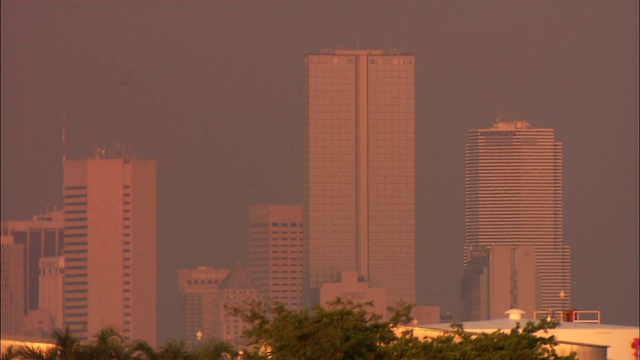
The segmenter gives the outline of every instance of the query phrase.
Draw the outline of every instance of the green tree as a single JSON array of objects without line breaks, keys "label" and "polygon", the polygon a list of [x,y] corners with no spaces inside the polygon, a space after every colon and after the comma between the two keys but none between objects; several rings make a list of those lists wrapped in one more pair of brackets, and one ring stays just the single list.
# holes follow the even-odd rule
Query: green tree
[{"label": "green tree", "polygon": [[253,325],[244,335],[248,340],[248,347],[244,357],[251,359],[329,359],[377,359],[380,347],[390,345],[397,338],[392,328],[403,320],[407,320],[411,307],[405,306],[396,312],[390,321],[383,321],[381,316],[368,311],[372,303],[356,304],[349,300],[337,299],[326,308],[316,305],[310,310],[295,312],[288,310],[282,305],[271,307],[269,315],[260,304],[253,304],[246,308],[233,309],[233,313]]},{"label": "green tree", "polygon": [[56,346],[55,348],[58,359],[63,360],[75,360],[76,356],[80,349],[80,344],[79,340],[74,337],[71,333],[68,327],[66,327],[65,330],[57,329],[53,332],[53,337],[55,341]]},{"label": "green tree", "polygon": [[196,347],[190,349],[183,340],[170,340],[156,352],[148,343],[142,340],[125,341],[119,331],[114,326],[107,326],[94,335],[93,340],[87,344],[82,344],[70,332],[68,328],[64,331],[56,330],[53,335],[56,346],[48,350],[44,350],[28,345],[11,347],[2,355],[1,360],[8,360],[12,359],[21,360],[182,360],[237,359],[238,352],[233,345],[228,342],[210,339],[204,341]]},{"label": "green tree", "polygon": [[318,306],[298,312],[291,311],[278,304],[266,312],[260,304],[255,303],[248,307],[233,309],[233,313],[253,325],[244,334],[248,341],[248,348],[243,359],[293,359],[326,360],[361,359],[384,360],[413,359],[461,360],[494,359],[569,360],[575,356],[561,357],[556,354],[554,347],[556,343],[553,336],[547,337],[538,335],[557,325],[544,320],[536,324],[528,322],[522,330],[519,324],[507,332],[496,331],[492,333],[474,334],[465,332],[461,324],[452,324],[452,330],[439,336],[419,340],[410,329],[397,335],[396,330],[398,324],[410,321],[411,306],[403,305],[396,309],[389,321],[382,321],[382,317],[367,311],[371,304],[356,304],[350,301],[338,299],[326,308]]},{"label": "green tree", "polygon": [[238,353],[234,346],[228,342],[213,339],[204,340],[198,347],[192,350],[196,360],[217,359],[215,360],[224,358],[229,359],[234,359],[237,357]]},{"label": "green tree", "polygon": [[162,346],[159,352],[159,359],[166,360],[192,360],[192,355],[189,349],[184,340],[170,340]]},{"label": "green tree", "polygon": [[17,359],[40,360],[57,360],[55,349],[53,348],[46,350],[35,347],[28,345],[12,348],[8,349],[6,354],[3,355],[2,359]]}]

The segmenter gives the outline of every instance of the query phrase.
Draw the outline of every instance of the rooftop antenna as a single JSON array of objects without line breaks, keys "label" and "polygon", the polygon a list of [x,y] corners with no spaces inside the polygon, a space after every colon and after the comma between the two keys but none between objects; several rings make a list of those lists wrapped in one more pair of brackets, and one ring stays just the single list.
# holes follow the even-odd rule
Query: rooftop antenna
[{"label": "rooftop antenna", "polygon": [[63,169],[65,164],[66,158],[66,138],[67,122],[66,113],[62,111],[61,115],[62,125],[62,161]]}]

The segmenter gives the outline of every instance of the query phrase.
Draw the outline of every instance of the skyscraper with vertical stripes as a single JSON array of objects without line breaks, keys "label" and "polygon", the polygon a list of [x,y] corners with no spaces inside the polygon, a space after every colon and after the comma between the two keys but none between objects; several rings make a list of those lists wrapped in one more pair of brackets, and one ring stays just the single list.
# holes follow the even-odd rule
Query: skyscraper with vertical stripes
[{"label": "skyscraper with vertical stripes", "polygon": [[[464,265],[466,269],[469,264],[469,255],[476,249],[489,248],[496,245],[508,245],[513,247],[526,245],[535,247],[535,265],[539,282],[539,304],[542,309],[565,309],[571,306],[570,248],[563,243],[563,157],[562,144],[556,140],[553,129],[535,128],[523,120],[510,120],[498,119],[492,128],[469,130],[466,145],[466,245]],[[505,286],[509,286],[513,298],[517,299],[518,289],[517,272]]]},{"label": "skyscraper with vertical stripes", "polygon": [[387,52],[380,50],[336,50],[323,51],[305,56],[305,121],[303,195],[305,279],[305,302],[318,301],[318,288],[325,282],[339,282],[341,271],[357,271],[359,281],[366,282],[373,288],[387,288],[387,303],[392,306],[401,299],[415,304],[415,56],[411,53],[395,50]]},{"label": "skyscraper with vertical stripes", "polygon": [[142,339],[155,346],[156,337],[156,160],[133,159],[128,151],[116,148],[95,149],[89,159],[79,160],[67,160],[64,165],[64,253],[66,266],[63,287],[64,323],[82,342],[87,340],[105,326],[112,325],[118,328],[126,339]]}]

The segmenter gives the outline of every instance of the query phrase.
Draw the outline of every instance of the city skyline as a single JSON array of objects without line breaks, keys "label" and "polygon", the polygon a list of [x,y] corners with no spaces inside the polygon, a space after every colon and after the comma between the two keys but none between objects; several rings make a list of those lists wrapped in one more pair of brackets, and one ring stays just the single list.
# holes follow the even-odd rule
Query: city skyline
[{"label": "city skyline", "polygon": [[[141,4],[92,2],[88,5],[5,1],[2,8],[2,220],[20,220],[62,203],[61,111],[67,115],[67,159],[83,158],[92,142],[106,144],[118,139],[130,143],[141,156],[158,159],[158,238],[159,313],[159,341],[178,335],[171,329],[181,321],[176,309],[179,297],[175,289],[177,269],[208,265],[232,267],[234,259],[248,253],[247,209],[250,204],[301,203],[301,184],[304,76],[303,55],[327,47],[389,48],[403,46],[416,53],[416,214],[419,304],[457,303],[464,241],[464,143],[467,130],[485,126],[499,113],[520,113],[539,127],[555,129],[565,148],[564,240],[572,247],[573,305],[580,309],[600,309],[605,323],[638,324],[638,86],[638,2],[526,2],[515,4],[501,2],[442,4],[436,2],[393,4],[375,2],[364,7],[358,2],[331,5],[279,3],[274,4],[168,3],[152,8]],[[334,19],[334,26],[326,27],[326,18]],[[165,31],[170,23],[176,31]]]}]

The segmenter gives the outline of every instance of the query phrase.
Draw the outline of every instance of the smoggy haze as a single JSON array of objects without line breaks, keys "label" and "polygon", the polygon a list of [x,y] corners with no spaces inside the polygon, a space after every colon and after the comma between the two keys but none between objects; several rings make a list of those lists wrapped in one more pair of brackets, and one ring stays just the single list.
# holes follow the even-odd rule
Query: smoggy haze
[{"label": "smoggy haze", "polygon": [[246,1],[135,2],[131,1],[2,1],[1,6],[1,109],[2,219],[26,219],[50,206],[61,206],[62,178],[61,111],[68,117],[67,158],[83,158],[93,143],[108,144],[120,139],[132,145],[139,157],[158,159],[158,274],[159,342],[178,335],[182,321],[176,282],[176,269],[200,265],[231,266],[236,258],[247,260],[249,204],[301,203],[301,189],[304,95],[304,55],[328,47],[389,49],[396,46],[415,51],[416,60],[416,216],[418,303],[456,311],[458,302],[464,240],[464,152],[467,129],[490,127],[497,113],[522,114],[533,126],[556,129],[556,139],[564,145],[564,195],[565,243],[571,246],[574,308],[602,311],[603,323],[638,326],[638,120],[638,1],[467,1],[344,2]]}]

